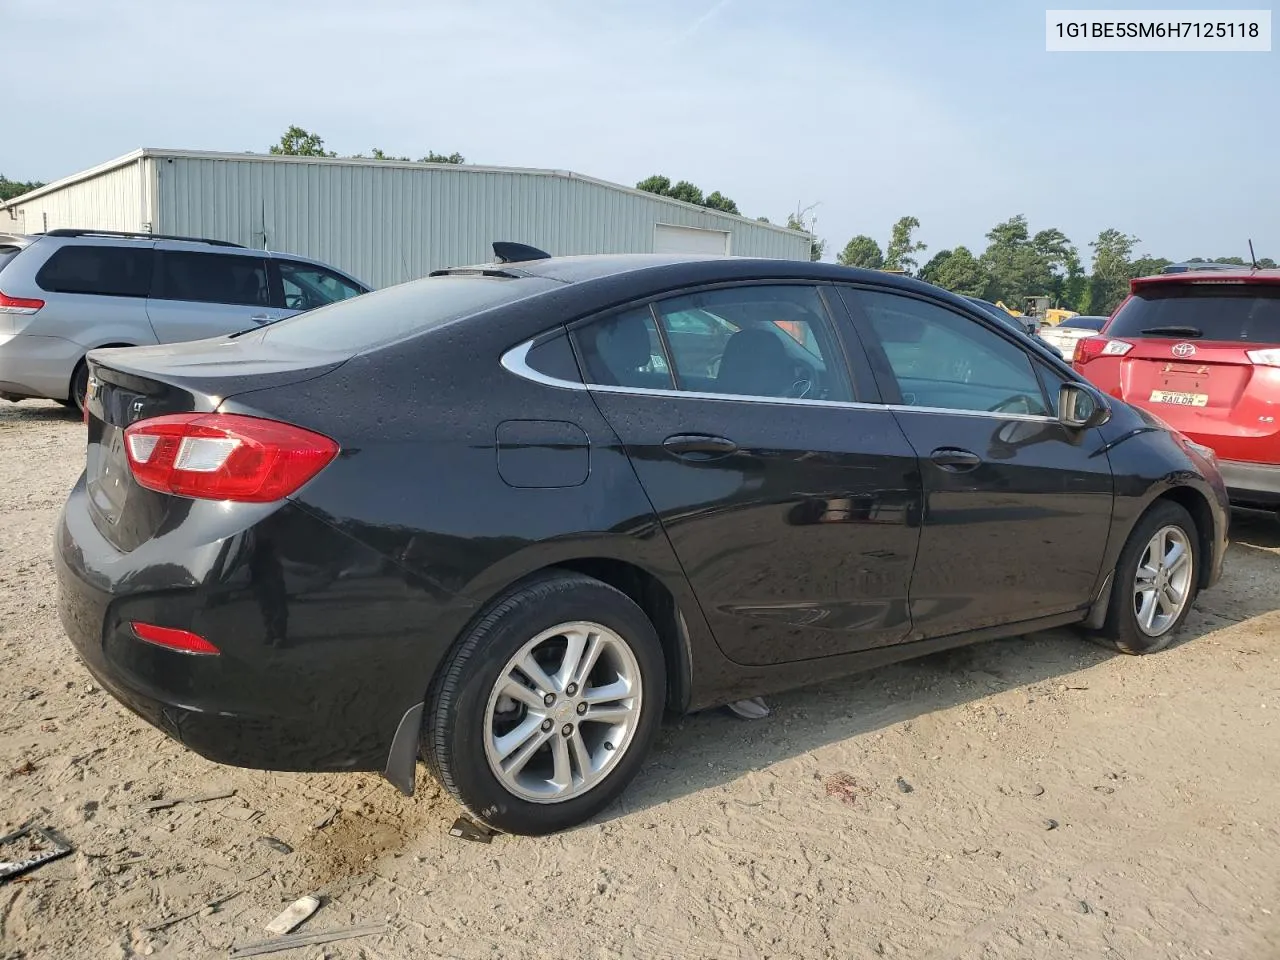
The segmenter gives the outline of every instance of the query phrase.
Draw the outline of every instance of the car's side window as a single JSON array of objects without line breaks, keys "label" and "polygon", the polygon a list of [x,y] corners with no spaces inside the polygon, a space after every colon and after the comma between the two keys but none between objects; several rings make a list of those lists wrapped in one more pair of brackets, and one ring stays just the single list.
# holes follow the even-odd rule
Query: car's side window
[{"label": "car's side window", "polygon": [[651,389],[672,389],[672,379],[651,310],[648,306],[622,312],[587,324],[575,331],[575,338],[587,382],[598,385]]},{"label": "car's side window", "polygon": [[268,306],[270,302],[265,260],[257,257],[164,250],[160,255],[160,265],[152,297],[160,299],[256,306]]},{"label": "car's side window", "polygon": [[363,292],[360,288],[330,271],[316,265],[286,260],[277,260],[286,309],[305,311],[359,295]]},{"label": "car's side window", "polygon": [[679,390],[740,396],[838,401],[855,399],[831,321],[817,288],[804,285],[749,285],[702,292],[660,301],[656,306],[673,360]]},{"label": "car's side window", "polygon": [[847,289],[842,293],[852,309],[864,315],[891,369],[905,405],[957,410],[1050,415],[1044,391],[1026,351],[972,318],[935,303],[899,294]]},{"label": "car's side window", "polygon": [[57,249],[36,274],[36,283],[43,290],[51,292],[146,298],[151,283],[153,256],[152,247],[73,244]]}]

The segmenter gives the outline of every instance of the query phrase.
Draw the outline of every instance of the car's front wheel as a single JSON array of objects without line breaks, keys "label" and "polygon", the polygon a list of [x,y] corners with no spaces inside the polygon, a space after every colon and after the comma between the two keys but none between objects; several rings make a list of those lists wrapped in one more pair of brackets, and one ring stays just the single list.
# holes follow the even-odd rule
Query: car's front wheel
[{"label": "car's front wheel", "polygon": [[597,580],[573,573],[548,577],[520,587],[494,606],[454,649],[434,684],[423,734],[423,754],[436,777],[474,817],[504,832],[533,835],[550,833],[581,823],[614,801],[638,771],[659,728],[665,692],[665,664],[655,629],[643,611],[625,594]]},{"label": "car's front wheel", "polygon": [[1100,635],[1122,652],[1132,654],[1154,653],[1166,647],[1186,617],[1197,592],[1200,558],[1198,533],[1192,518],[1184,507],[1169,501],[1159,501],[1144,514],[1131,533],[1117,563],[1108,614]]}]

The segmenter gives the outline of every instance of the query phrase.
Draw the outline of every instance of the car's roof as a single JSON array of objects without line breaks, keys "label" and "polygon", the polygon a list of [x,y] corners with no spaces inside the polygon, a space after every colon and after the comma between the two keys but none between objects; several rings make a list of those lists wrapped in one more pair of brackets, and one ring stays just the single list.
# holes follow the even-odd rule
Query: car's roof
[{"label": "car's roof", "polygon": [[641,273],[654,283],[672,281],[678,283],[713,282],[717,279],[785,278],[864,282],[939,292],[937,288],[918,280],[882,272],[813,261],[724,256],[637,254],[604,254],[558,257],[509,263],[491,263],[440,271],[436,274],[478,271],[537,277],[568,283],[595,281],[634,276]]},{"label": "car's roof", "polygon": [[1167,274],[1159,274],[1131,279],[1131,290],[1135,291],[1143,287],[1181,284],[1204,285],[1244,284],[1248,283],[1263,284],[1280,284],[1280,269],[1253,269],[1249,267],[1235,267],[1229,270],[1191,271]]}]

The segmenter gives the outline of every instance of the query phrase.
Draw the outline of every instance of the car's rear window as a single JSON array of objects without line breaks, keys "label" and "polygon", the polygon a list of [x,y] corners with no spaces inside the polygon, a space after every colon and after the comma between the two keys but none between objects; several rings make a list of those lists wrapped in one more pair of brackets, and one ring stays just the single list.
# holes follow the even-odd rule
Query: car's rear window
[{"label": "car's rear window", "polygon": [[477,276],[442,276],[402,284],[330,305],[277,322],[266,329],[264,339],[280,344],[342,352],[357,352],[401,339],[462,318],[560,286],[558,282],[532,277],[511,279]]},{"label": "car's rear window", "polygon": [[0,271],[2,271],[7,263],[15,257],[23,248],[12,245],[2,245],[0,248]]},{"label": "car's rear window", "polygon": [[1107,330],[1107,336],[1133,338],[1156,337],[1263,343],[1280,343],[1280,285],[1213,283],[1172,283],[1145,288],[1133,296],[1117,314]]}]

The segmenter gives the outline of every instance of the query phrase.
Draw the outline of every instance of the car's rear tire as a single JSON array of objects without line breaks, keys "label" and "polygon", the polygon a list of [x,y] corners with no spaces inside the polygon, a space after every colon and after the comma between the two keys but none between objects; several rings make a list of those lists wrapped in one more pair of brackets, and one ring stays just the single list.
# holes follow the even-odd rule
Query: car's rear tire
[{"label": "car's rear tire", "polygon": [[1123,653],[1138,655],[1154,653],[1166,647],[1189,612],[1198,590],[1201,555],[1198,531],[1189,512],[1177,503],[1162,500],[1157,502],[1141,517],[1128,538],[1117,563],[1107,616],[1099,636]]},{"label": "car's rear tire", "polygon": [[88,371],[86,359],[82,358],[74,369],[69,385],[69,391],[68,398],[60,402],[82,414],[88,385]]},{"label": "car's rear tire", "polygon": [[473,817],[501,831],[527,835],[548,834],[584,822],[614,801],[638,772],[658,730],[664,705],[666,669],[658,636],[646,615],[627,595],[596,579],[568,573],[548,576],[519,587],[495,604],[455,647],[440,670],[430,694],[422,738],[422,753],[434,775]]}]

